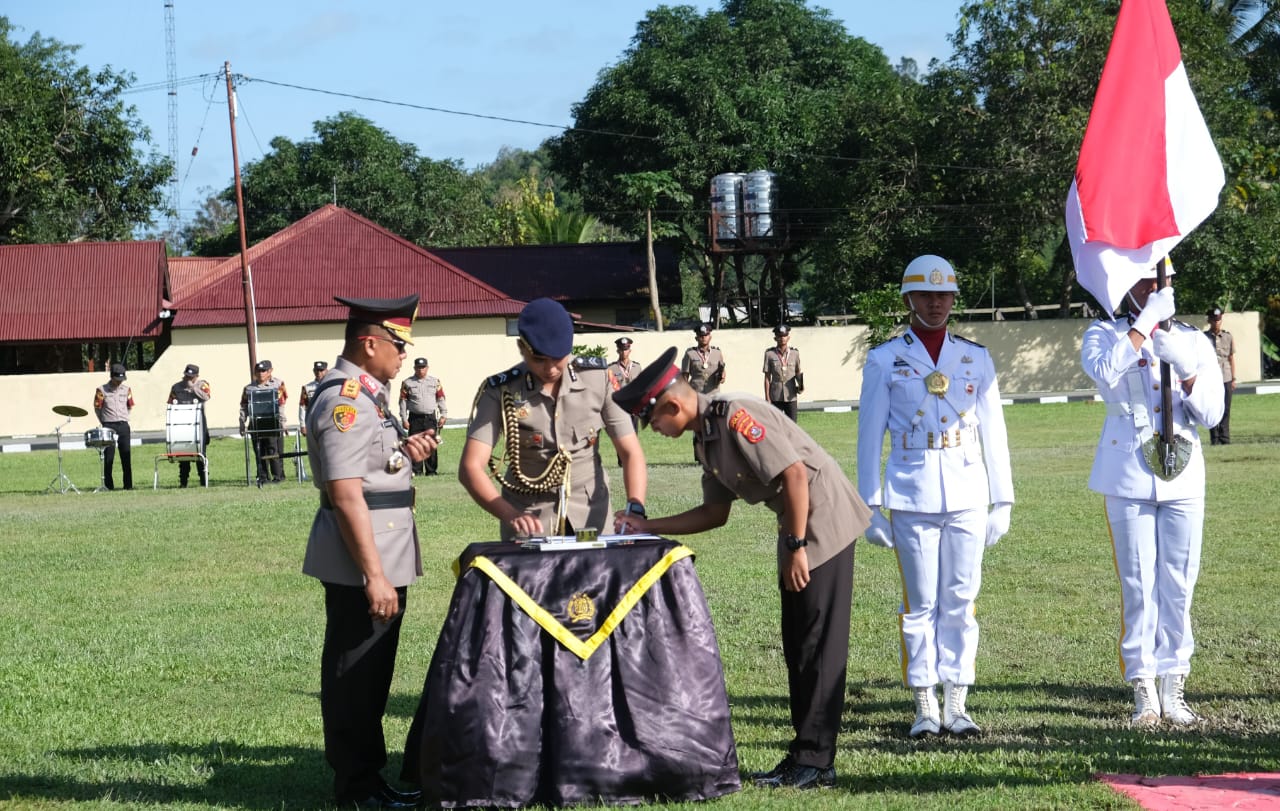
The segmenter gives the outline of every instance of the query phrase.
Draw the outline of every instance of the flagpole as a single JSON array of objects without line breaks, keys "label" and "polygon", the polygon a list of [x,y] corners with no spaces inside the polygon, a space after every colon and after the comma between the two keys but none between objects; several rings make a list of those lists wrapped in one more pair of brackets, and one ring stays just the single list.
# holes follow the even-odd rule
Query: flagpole
[{"label": "flagpole", "polygon": [[[1162,416],[1159,443],[1161,463],[1166,477],[1172,478],[1176,463],[1174,447],[1174,433],[1172,402],[1172,376],[1170,364],[1161,358],[1160,371],[1162,402]],[[1167,284],[1167,271],[1170,261],[1167,255],[1156,263],[1157,289],[1163,289]],[[1172,325],[1172,318],[1160,322],[1159,328],[1168,331]]]}]

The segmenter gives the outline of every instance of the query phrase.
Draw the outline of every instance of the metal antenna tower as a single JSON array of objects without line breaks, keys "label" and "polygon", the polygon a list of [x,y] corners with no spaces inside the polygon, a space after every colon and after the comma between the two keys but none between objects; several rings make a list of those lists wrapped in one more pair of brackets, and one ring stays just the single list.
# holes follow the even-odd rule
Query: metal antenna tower
[{"label": "metal antenna tower", "polygon": [[164,0],[165,18],[166,63],[168,94],[168,131],[169,153],[172,164],[172,173],[169,183],[168,205],[170,210],[169,217],[170,240],[175,239],[180,225],[179,201],[177,85],[177,69],[174,0]]}]

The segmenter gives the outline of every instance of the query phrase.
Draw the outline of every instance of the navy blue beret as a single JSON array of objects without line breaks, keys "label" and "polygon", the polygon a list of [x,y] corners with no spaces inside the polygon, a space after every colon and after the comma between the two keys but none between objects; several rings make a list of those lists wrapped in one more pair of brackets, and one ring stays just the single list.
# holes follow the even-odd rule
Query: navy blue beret
[{"label": "navy blue beret", "polygon": [[572,352],[573,330],[573,322],[571,317],[561,304],[549,298],[540,298],[528,303],[520,313],[517,325],[518,332],[534,353],[556,359],[567,356]]}]

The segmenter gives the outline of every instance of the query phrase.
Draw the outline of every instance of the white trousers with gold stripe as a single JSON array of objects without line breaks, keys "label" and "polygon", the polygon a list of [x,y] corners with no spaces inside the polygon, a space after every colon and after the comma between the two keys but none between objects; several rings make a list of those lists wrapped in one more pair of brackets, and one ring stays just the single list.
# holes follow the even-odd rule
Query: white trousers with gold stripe
[{"label": "white trousers with gold stripe", "polygon": [[1116,567],[1121,589],[1121,623],[1119,649],[1123,680],[1189,673],[1194,644],[1190,615],[1192,598],[1200,566],[1204,510],[1204,497],[1158,502],[1107,496],[1105,502]]},{"label": "white trousers with gold stripe", "polygon": [[909,687],[928,687],[945,680],[968,686],[974,683],[979,630],[973,607],[980,588],[987,510],[977,508],[945,513],[890,512],[893,537],[903,588],[903,601],[899,610],[901,657],[904,684]]}]

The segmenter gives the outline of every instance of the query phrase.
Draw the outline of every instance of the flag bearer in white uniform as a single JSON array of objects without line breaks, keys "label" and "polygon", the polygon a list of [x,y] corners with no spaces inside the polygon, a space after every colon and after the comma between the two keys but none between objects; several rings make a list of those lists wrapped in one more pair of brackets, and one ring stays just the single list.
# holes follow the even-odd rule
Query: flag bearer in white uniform
[{"label": "flag bearer in white uniform", "polygon": [[[1123,600],[1119,647],[1123,678],[1132,684],[1136,701],[1130,724],[1147,728],[1165,722],[1184,727],[1200,720],[1184,700],[1183,690],[1194,645],[1189,615],[1199,568],[1204,513],[1205,467],[1196,426],[1214,427],[1223,414],[1224,389],[1213,346],[1197,328],[1173,320],[1168,331],[1156,327],[1175,312],[1172,286],[1158,291],[1154,268],[1127,293],[1128,316],[1093,322],[1085,332],[1081,356],[1083,369],[1096,384],[1107,411],[1088,486],[1103,495]],[[1160,360],[1171,365],[1173,431],[1177,459],[1170,478],[1157,460],[1154,473],[1147,455],[1163,422]]]},{"label": "flag bearer in white uniform", "polygon": [[[912,690],[916,713],[910,737],[938,734],[942,729],[959,736],[981,732],[965,708],[968,687],[974,683],[979,630],[973,607],[980,588],[984,547],[993,545],[1008,531],[1014,498],[1006,430],[994,365],[987,348],[949,333],[947,325],[958,289],[954,268],[941,257],[926,255],[913,260],[905,269],[901,291],[911,317],[908,331],[868,352],[860,398],[857,465],[858,493],[874,511],[866,537],[873,544],[895,549],[903,584],[903,601],[899,612],[903,682]],[[886,432],[891,440],[881,482],[881,450]],[[943,683],[943,706],[939,708],[935,686]],[[888,520],[879,508],[891,511]]]}]

